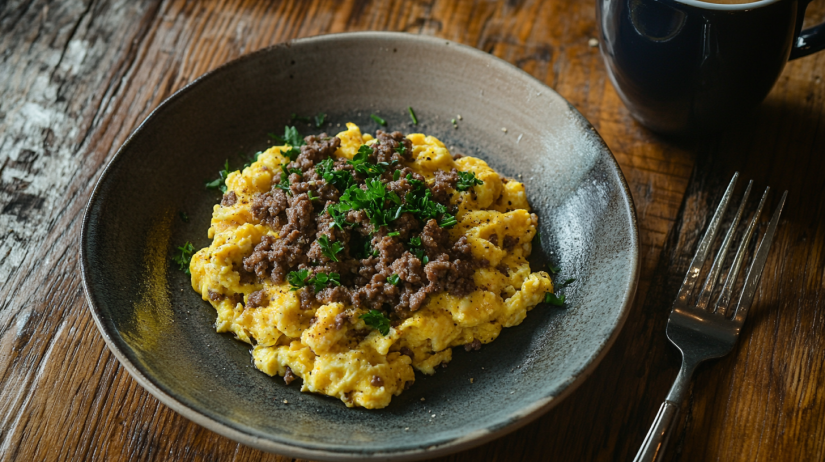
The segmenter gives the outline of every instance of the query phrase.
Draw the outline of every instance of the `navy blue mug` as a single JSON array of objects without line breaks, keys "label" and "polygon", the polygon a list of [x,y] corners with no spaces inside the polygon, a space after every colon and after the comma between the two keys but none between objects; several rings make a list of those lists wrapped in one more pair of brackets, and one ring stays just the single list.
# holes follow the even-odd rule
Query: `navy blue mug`
[{"label": "navy blue mug", "polygon": [[653,131],[668,134],[682,135],[714,132],[729,126],[732,120],[744,116],[765,98],[781,73],[787,60],[805,56],[825,48],[825,24],[801,31],[805,9],[811,0],[763,0],[742,4],[721,4],[692,0],[597,0],[597,19],[600,30],[600,47],[611,79],[621,98],[635,118]]}]

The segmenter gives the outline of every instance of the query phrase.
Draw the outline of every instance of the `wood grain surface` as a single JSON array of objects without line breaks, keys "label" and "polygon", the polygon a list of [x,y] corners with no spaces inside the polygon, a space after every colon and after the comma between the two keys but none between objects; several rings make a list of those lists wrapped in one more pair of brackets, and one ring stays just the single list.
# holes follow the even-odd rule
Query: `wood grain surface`
[{"label": "wood grain surface", "polygon": [[[281,1],[210,0],[0,0],[0,448],[3,460],[196,460],[285,461],[290,459],[253,450],[187,421],[157,401],[132,380],[107,349],[90,316],[80,282],[78,250],[82,211],[102,168],[133,129],[164,99],[203,73],[251,51],[297,37],[356,30],[394,30],[438,36],[480,48],[521,67],[563,95],[595,125],[616,156],[629,183],[637,207],[642,243],[642,278],[634,307],[619,339],[590,379],[561,404],[529,426],[489,444],[441,459],[455,461],[564,460],[631,460],[679,368],[679,355],[664,336],[668,310],[702,230],[733,171],[755,180],[755,187],[790,191],[788,202],[749,321],[733,354],[700,367],[667,456],[667,460],[825,460],[825,152],[825,53],[791,62],[763,106],[718,138],[680,143],[653,135],[632,120],[608,80],[598,50],[587,43],[596,35],[594,2],[577,0]],[[808,24],[825,21],[825,0],[815,0],[809,9]]]}]

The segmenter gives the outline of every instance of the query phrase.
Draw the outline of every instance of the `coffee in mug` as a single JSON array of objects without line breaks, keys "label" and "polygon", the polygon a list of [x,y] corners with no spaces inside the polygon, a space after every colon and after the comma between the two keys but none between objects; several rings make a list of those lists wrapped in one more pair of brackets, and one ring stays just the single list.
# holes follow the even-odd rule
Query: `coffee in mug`
[{"label": "coffee in mug", "polygon": [[778,78],[788,60],[802,57],[825,48],[825,24],[801,31],[804,12],[810,0],[597,0],[597,19],[600,30],[600,45],[610,78],[621,98],[635,118],[654,131],[672,134],[686,134],[717,131],[746,114],[764,99]]}]

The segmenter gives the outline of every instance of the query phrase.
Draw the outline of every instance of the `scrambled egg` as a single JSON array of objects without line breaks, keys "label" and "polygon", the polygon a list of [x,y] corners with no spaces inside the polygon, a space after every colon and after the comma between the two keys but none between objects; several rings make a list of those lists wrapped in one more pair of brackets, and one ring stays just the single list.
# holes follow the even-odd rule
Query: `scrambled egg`
[{"label": "scrambled egg", "polygon": [[[367,311],[332,302],[313,310],[302,310],[297,296],[287,283],[275,285],[269,281],[257,282],[242,281],[238,268],[265,234],[278,237],[277,231],[254,221],[249,206],[255,194],[269,191],[280,164],[288,162],[280,153],[282,146],[272,148],[260,154],[256,162],[243,170],[230,173],[226,180],[227,190],[236,192],[237,202],[229,207],[215,205],[208,235],[214,242],[193,256],[190,266],[192,287],[217,310],[216,332],[231,332],[240,340],[251,344],[255,367],[271,376],[284,375],[289,367],[294,375],[303,379],[302,391],[319,393],[339,398],[349,407],[383,408],[415,380],[414,369],[432,375],[437,365],[451,361],[451,348],[478,341],[484,345],[496,339],[502,328],[521,324],[528,311],[542,301],[546,292],[554,292],[550,276],[544,272],[531,272],[527,259],[536,230],[535,218],[531,215],[523,184],[512,180],[504,180],[482,160],[471,157],[454,159],[442,142],[431,136],[410,133],[414,160],[406,165],[432,182],[437,169],[471,171],[484,182],[469,191],[452,195],[458,222],[450,231],[453,240],[465,234],[475,257],[489,260],[489,266],[475,270],[474,277],[478,290],[465,297],[456,297],[444,292],[431,295],[424,306],[384,335],[374,329],[357,344],[346,335],[347,329],[369,329],[359,316]],[[362,144],[372,144],[374,139],[349,122],[348,129],[338,134],[341,144],[335,156],[352,159]],[[263,288],[270,299],[267,305],[254,308],[244,308],[249,294]],[[335,329],[335,317],[343,311],[355,313],[346,327]],[[519,239],[518,244],[508,252],[502,246],[506,236]],[[225,295],[214,302],[209,293]],[[243,294],[245,303],[240,303],[234,294]],[[498,269],[503,263],[507,268],[508,276]]]}]

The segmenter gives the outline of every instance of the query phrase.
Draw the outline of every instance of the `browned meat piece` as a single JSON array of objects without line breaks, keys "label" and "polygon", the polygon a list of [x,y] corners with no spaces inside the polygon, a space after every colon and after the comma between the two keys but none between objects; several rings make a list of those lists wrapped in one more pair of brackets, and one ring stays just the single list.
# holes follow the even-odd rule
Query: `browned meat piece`
[{"label": "browned meat piece", "polygon": [[508,251],[513,249],[519,242],[520,238],[514,237],[507,235],[504,237],[503,244],[503,248]]},{"label": "browned meat piece", "polygon": [[286,370],[284,377],[284,381],[286,385],[290,385],[296,378],[296,377],[293,372],[289,366],[288,367],[287,365]]},{"label": "browned meat piece", "polygon": [[266,305],[270,302],[264,290],[260,290],[250,293],[247,299],[247,307],[252,308]]},{"label": "browned meat piece", "polygon": [[414,358],[414,352],[409,348],[405,346],[404,346],[398,351],[403,355],[409,356],[412,361]]},{"label": "browned meat piece", "polygon": [[225,207],[230,207],[236,204],[237,200],[237,197],[235,192],[234,191],[230,191],[225,194],[224,195],[221,202],[221,205]]},{"label": "browned meat piece", "polygon": [[254,218],[260,222],[265,224],[276,230],[280,229],[286,222],[286,217],[283,213],[289,205],[286,194],[281,189],[273,188],[272,191],[262,194],[258,194],[253,198],[251,206],[251,211]]},{"label": "browned meat piece", "polygon": [[443,204],[448,204],[454,190],[458,181],[457,171],[453,168],[449,173],[441,170],[435,170],[435,180],[431,188],[435,200]]},{"label": "browned meat piece", "polygon": [[209,290],[208,291],[208,296],[211,301],[219,301],[225,298],[223,294]]}]

